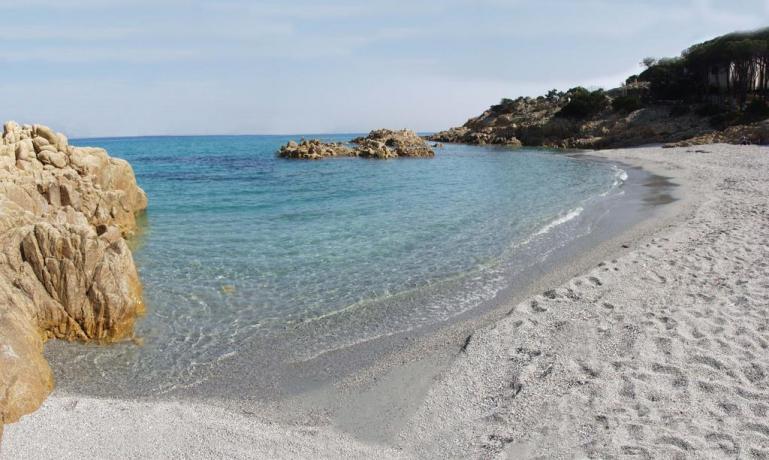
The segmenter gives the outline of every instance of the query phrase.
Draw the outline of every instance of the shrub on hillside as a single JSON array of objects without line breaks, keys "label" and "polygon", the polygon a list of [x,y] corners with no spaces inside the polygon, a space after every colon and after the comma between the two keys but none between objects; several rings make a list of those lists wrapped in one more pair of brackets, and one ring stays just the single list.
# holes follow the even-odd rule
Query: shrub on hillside
[{"label": "shrub on hillside", "polygon": [[698,116],[705,117],[711,117],[715,116],[720,115],[728,111],[724,106],[716,104],[704,104],[698,107],[695,112]]},{"label": "shrub on hillside", "polygon": [[603,90],[590,91],[581,87],[571,89],[567,93],[569,101],[556,115],[559,117],[581,119],[589,118],[605,110],[609,105],[609,99],[605,94]]},{"label": "shrub on hillside", "polygon": [[716,129],[721,130],[725,129],[731,126],[743,123],[743,116],[740,112],[734,111],[725,111],[710,117],[709,122],[712,127]]},{"label": "shrub on hillside", "polygon": [[669,114],[671,118],[679,117],[687,115],[691,112],[691,107],[686,104],[677,104],[672,107]]},{"label": "shrub on hillside", "polygon": [[745,116],[753,121],[761,120],[769,117],[769,106],[764,100],[758,99],[754,99],[747,105],[745,109]]},{"label": "shrub on hillside", "polygon": [[552,101],[556,101],[560,99],[560,98],[564,96],[564,93],[559,91],[556,89],[552,89],[545,95],[546,99]]},{"label": "shrub on hillside", "polygon": [[513,111],[515,106],[516,101],[512,99],[508,98],[502,98],[499,104],[491,106],[491,111],[495,113],[509,113]]},{"label": "shrub on hillside", "polygon": [[643,107],[640,97],[636,96],[631,96],[618,96],[612,100],[612,109],[617,112],[630,113],[640,109]]}]

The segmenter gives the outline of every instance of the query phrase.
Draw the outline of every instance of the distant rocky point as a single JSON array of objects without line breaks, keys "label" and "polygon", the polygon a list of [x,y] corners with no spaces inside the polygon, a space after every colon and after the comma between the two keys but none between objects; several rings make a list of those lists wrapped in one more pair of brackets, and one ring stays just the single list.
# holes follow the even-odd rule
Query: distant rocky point
[{"label": "distant rocky point", "polygon": [[290,141],[278,151],[278,155],[283,158],[302,159],[314,160],[332,157],[354,157],[381,159],[408,157],[434,157],[434,152],[423,139],[412,130],[404,130],[396,131],[384,129],[371,131],[367,136],[353,139],[350,146],[340,143],[325,143],[316,139],[310,140]]},{"label": "distant rocky point", "polygon": [[595,149],[616,148],[656,143],[678,142],[715,132],[710,117],[699,115],[699,106],[682,108],[681,104],[669,101],[652,102],[629,111],[614,101],[623,101],[627,94],[644,93],[642,84],[628,88],[621,88],[596,94],[592,100],[598,100],[594,113],[566,115],[562,112],[574,100],[587,99],[592,96],[584,96],[587,90],[576,88],[569,91],[536,98],[521,98],[514,100],[504,100],[477,117],[469,119],[464,125],[434,134],[427,138],[432,141],[481,145],[490,144],[513,146],[540,146],[562,148]]},{"label": "distant rocky point", "polygon": [[131,337],[135,317],[143,312],[142,289],[132,256],[124,237],[136,231],[135,214],[147,207],[147,196],[137,185],[132,168],[126,161],[110,157],[104,149],[71,146],[64,135],[41,125],[20,125],[11,121],[4,124],[0,151],[0,437],[3,423],[9,423],[36,409],[52,389],[54,377],[42,354],[44,342],[50,338],[82,341],[109,342]]},{"label": "distant rocky point", "polygon": [[606,91],[577,87],[564,92],[553,90],[538,98],[503,99],[479,116],[469,119],[464,125],[434,134],[428,138],[435,141],[475,144],[495,144],[598,149],[654,144],[689,145],[712,142],[768,144],[769,138],[765,121],[769,119],[769,78],[765,69],[769,42],[769,27],[761,30],[728,34],[688,48],[677,58],[643,59],[646,70],[630,77],[618,88]]}]

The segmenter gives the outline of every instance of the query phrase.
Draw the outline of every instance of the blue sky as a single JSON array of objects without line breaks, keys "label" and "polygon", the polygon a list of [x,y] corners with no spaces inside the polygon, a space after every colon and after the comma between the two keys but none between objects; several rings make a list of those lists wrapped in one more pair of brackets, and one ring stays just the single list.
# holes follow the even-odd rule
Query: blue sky
[{"label": "blue sky", "polygon": [[676,55],[690,44],[727,32],[769,26],[769,0],[584,0],[449,0],[219,1],[187,0],[0,0],[0,14],[4,25],[0,30],[0,118],[48,124],[73,136],[189,134],[361,132],[380,127],[407,127],[427,132],[459,124],[504,97],[539,94],[550,88],[566,89],[575,85],[614,87],[636,70],[642,57]]}]

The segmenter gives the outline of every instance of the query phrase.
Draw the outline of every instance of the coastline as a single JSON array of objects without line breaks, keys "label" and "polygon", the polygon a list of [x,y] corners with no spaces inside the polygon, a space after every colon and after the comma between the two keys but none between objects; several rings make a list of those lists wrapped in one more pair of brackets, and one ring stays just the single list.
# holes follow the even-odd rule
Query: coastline
[{"label": "coastline", "polygon": [[[669,176],[680,186],[675,206],[653,225],[627,239],[627,251],[608,251],[604,260],[568,282],[518,304],[507,317],[477,332],[462,359],[456,360],[404,430],[403,442],[418,456],[440,448],[443,455],[481,457],[506,456],[564,458],[632,455],[644,458],[721,457],[743,453],[761,457],[766,451],[766,375],[766,289],[766,200],[769,189],[762,179],[769,166],[766,148],[708,145],[699,152],[684,148],[672,150],[645,148],[598,152],[594,154],[638,165],[657,174]],[[426,423],[439,415],[445,427],[431,433]]]},{"label": "coastline", "polygon": [[[562,166],[564,170],[603,171],[601,187],[579,200],[571,200],[551,212],[542,211],[542,219],[517,235],[494,255],[469,272],[457,267],[454,274],[421,286],[370,298],[334,313],[293,322],[273,334],[267,327],[249,334],[238,346],[207,355],[213,361],[195,360],[197,373],[175,378],[176,363],[171,359],[156,359],[152,350],[163,349],[166,342],[181,344],[171,337],[146,335],[144,346],[134,354],[130,345],[107,348],[74,346],[54,341],[46,347],[46,354],[53,366],[61,394],[138,399],[181,399],[234,401],[233,406],[285,399],[336,382],[349,373],[368,367],[390,354],[396,354],[438,332],[448,324],[474,318],[498,307],[510,297],[499,289],[516,294],[547,271],[538,258],[555,248],[570,249],[569,254],[549,254],[549,264],[555,266],[581,253],[573,239],[601,241],[600,230],[583,237],[593,223],[605,213],[611,214],[601,220],[620,228],[626,227],[647,188],[642,183],[651,179],[646,172],[634,170],[620,188],[621,170],[611,162],[600,164],[598,159],[575,158],[571,152],[512,152],[508,149],[488,149],[459,146],[448,146],[440,161],[451,161],[458,151],[469,162],[484,164],[516,164],[534,156]],[[149,318],[139,323],[138,336],[162,330],[174,331],[174,311],[184,312],[184,304],[174,307],[159,304],[158,287],[174,292],[185,289],[184,281],[162,286],[163,273],[148,271],[146,266],[155,262],[137,251],[137,261],[148,283]],[[306,169],[338,170],[356,162],[342,159],[338,162],[311,164]],[[421,164],[425,170],[441,169],[444,165],[418,161],[390,162],[384,168]],[[580,216],[557,226],[559,215],[578,206],[585,208]],[[499,213],[502,225],[522,226],[515,212]],[[174,244],[161,248],[157,241],[146,243],[156,251],[174,252]],[[238,289],[241,300],[254,290],[243,284]],[[153,203],[163,205],[163,195],[153,193]],[[354,167],[365,169],[378,163],[367,162]],[[426,259],[421,264],[424,268],[439,262]],[[614,211],[628,201],[629,211]],[[141,162],[137,162],[141,174],[146,172]],[[294,166],[301,163],[280,161]],[[238,304],[226,302],[230,309]],[[480,234],[477,241],[489,238]],[[479,246],[473,240],[468,247]],[[558,176],[560,166],[552,173]],[[149,231],[159,234],[157,227]],[[192,343],[190,354],[196,353]],[[146,185],[154,189],[150,180]],[[493,224],[474,225],[488,227]]]},{"label": "coastline", "polygon": [[[654,418],[650,413],[669,390],[664,380],[681,374],[676,348],[662,354],[662,360],[644,368],[645,362],[657,357],[655,347],[641,347],[635,376],[609,368],[607,356],[618,353],[617,338],[628,324],[636,326],[635,336],[656,333],[658,324],[643,315],[658,313],[644,308],[643,299],[676,298],[670,284],[651,278],[650,260],[660,260],[660,248],[679,251],[691,242],[671,236],[719,229],[720,222],[706,208],[728,198],[747,202],[734,207],[736,213],[751,205],[759,214],[742,213],[741,218],[761,221],[761,210],[755,199],[766,199],[766,188],[742,190],[727,168],[750,179],[768,170],[764,148],[721,146],[702,147],[715,153],[702,154],[679,149],[644,148],[589,153],[670,177],[679,185],[675,192],[676,202],[662,208],[660,214],[602,243],[564,267],[540,279],[526,293],[547,292],[520,303],[500,306],[491,316],[475,322],[468,321],[383,360],[379,365],[351,376],[329,391],[310,392],[287,406],[267,408],[255,415],[189,402],[131,402],[58,395],[55,391],[40,411],[7,428],[3,454],[15,459],[24,454],[47,458],[46,444],[86,457],[99,451],[104,433],[95,427],[109,426],[117,435],[117,456],[148,455],[160,448],[181,455],[244,457],[258,452],[277,457],[306,456],[492,456],[496,454],[558,452],[566,456],[592,449],[600,455],[639,452],[661,455],[696,450],[710,445],[705,432],[705,441],[675,438],[670,433],[651,436],[644,432],[668,428],[637,423],[614,424],[620,418]],[[645,401],[646,415],[623,398],[623,388],[608,395],[600,390],[639,379],[658,395]],[[754,408],[765,395],[766,377],[758,389],[742,388],[743,395],[755,395],[753,406],[735,409],[746,415],[761,413]],[[712,362],[686,371],[685,375],[719,371]],[[765,439],[757,422],[749,439]],[[185,422],[155,432],[156,427],[175,423],[182,418]],[[716,448],[729,439],[711,437]],[[623,446],[611,441],[612,435],[622,435]],[[741,165],[728,164],[737,153]],[[622,296],[627,304],[605,299]],[[591,413],[590,401],[603,408]],[[75,434],[89,431],[87,441]],[[595,325],[611,333],[596,333]],[[751,160],[760,166],[750,172]],[[683,389],[697,386],[692,379]],[[435,430],[438,419],[445,429]],[[687,420],[672,420],[683,427]],[[635,320],[614,317],[620,313]],[[767,370],[765,360],[756,365]],[[766,253],[766,241],[758,248]],[[317,407],[332,408],[326,414]],[[633,438],[640,430],[642,440]],[[613,306],[600,309],[604,302]]]}]

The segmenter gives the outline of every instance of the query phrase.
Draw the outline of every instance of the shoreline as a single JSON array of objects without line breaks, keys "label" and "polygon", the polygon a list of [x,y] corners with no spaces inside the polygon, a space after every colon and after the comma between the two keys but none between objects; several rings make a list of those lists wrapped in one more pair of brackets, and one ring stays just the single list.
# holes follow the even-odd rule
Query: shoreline
[{"label": "shoreline", "polygon": [[[708,145],[701,150],[645,148],[596,152],[600,155],[636,164],[655,173],[673,177],[683,198],[652,231],[637,233],[623,253],[606,259],[556,288],[517,304],[509,316],[478,332],[463,358],[456,360],[402,432],[401,442],[419,457],[440,448],[443,456],[491,457],[495,456],[532,457],[543,455],[550,458],[638,456],[643,458],[720,457],[744,453],[759,457],[768,451],[764,418],[767,412],[766,346],[767,254],[769,243],[765,229],[768,188],[764,180],[769,164],[767,148]],[[427,421],[439,414],[446,426],[435,432],[426,431]]]},{"label": "shoreline", "polygon": [[[58,385],[47,401],[65,402],[68,407],[81,401],[107,401],[137,404],[150,408],[152,404],[192,406],[197,408],[214,407],[234,413],[262,414],[267,419],[290,425],[314,412],[339,414],[321,418],[328,424],[340,424],[343,429],[366,441],[389,442],[395,437],[405,415],[411,413],[420,402],[428,388],[423,384],[431,381],[451,364],[467,338],[478,330],[503,318],[512,305],[555,284],[560,284],[596,263],[593,253],[611,251],[627,238],[627,234],[647,225],[655,226],[656,220],[665,207],[658,207],[651,212],[655,217],[646,217],[623,227],[619,233],[597,241],[588,238],[588,251],[578,249],[572,240],[571,254],[556,257],[550,261],[551,268],[538,267],[539,272],[515,285],[510,285],[482,305],[463,312],[452,318],[420,327],[415,331],[401,331],[321,353],[294,373],[281,368],[279,382],[272,388],[261,386],[262,391],[267,389],[270,395],[265,398],[248,396],[238,397],[226,396],[238,392],[205,384],[162,395],[113,398],[96,395],[81,394],[66,387],[72,376],[62,376],[64,383]],[[557,154],[613,163],[631,169],[643,169],[631,164],[623,164],[611,158],[602,157],[595,152],[571,150]],[[390,404],[397,401],[394,407],[387,409],[389,416],[381,418],[373,401]],[[420,391],[405,387],[399,379],[413,384],[421,380]],[[239,394],[253,395],[253,388],[242,388]],[[643,189],[644,185],[637,179],[634,186]],[[654,177],[652,171],[644,171],[645,176]],[[649,194],[649,190],[641,190],[634,194]],[[72,344],[60,344],[68,348]]]},{"label": "shoreline", "polygon": [[[181,382],[159,386],[163,381],[113,377],[124,375],[120,369],[110,372],[109,365],[89,379],[83,366],[65,364],[77,360],[81,350],[68,344],[52,343],[46,351],[60,382],[59,394],[113,397],[146,400],[221,400],[220,405],[261,407],[263,403],[279,401],[335,384],[360,370],[368,368],[390,355],[397,357],[429,336],[438,335],[432,348],[438,349],[449,358],[472,329],[460,326],[450,339],[444,338],[443,329],[454,330],[452,325],[473,320],[473,329],[486,321],[487,314],[516,297],[552,266],[558,266],[580,255],[582,247],[591,247],[608,233],[625,228],[641,218],[621,208],[626,205],[630,210],[642,207],[644,216],[654,207],[636,204],[665,192],[663,186],[646,187],[643,183],[654,180],[648,173],[633,169],[621,190],[617,188],[620,170],[611,163],[595,158],[571,158],[575,152],[549,152],[543,155],[562,157],[558,162],[573,163],[604,163],[595,168],[614,170],[615,184],[610,191],[581,203],[585,212],[572,222],[552,228],[550,234],[536,235],[541,228],[533,228],[528,239],[533,242],[495,259],[495,267],[459,275],[453,279],[392,296],[388,300],[376,299],[349,311],[298,324],[277,336],[254,336],[224,360],[218,362],[190,382]],[[443,302],[451,315],[422,322],[415,305],[425,309]],[[472,296],[483,300],[465,304],[462,297],[480,287],[485,294]],[[467,282],[479,275],[492,283],[488,289],[479,281]],[[554,247],[560,247],[542,263],[538,257]],[[590,226],[595,228],[614,227],[584,235]],[[552,227],[553,218],[542,223],[542,227]],[[453,304],[450,299],[457,298],[462,304]],[[398,318],[415,318],[416,323]],[[87,356],[92,347],[82,349]],[[445,345],[446,339],[458,344]]]},{"label": "shoreline", "polygon": [[[708,179],[705,166],[676,163],[676,156],[694,157],[683,149],[644,148],[613,151],[588,152],[592,155],[622,161],[658,175],[672,177],[679,186],[675,191],[677,201],[660,209],[660,214],[604,242],[561,269],[547,275],[520,295],[535,294],[558,285],[554,297],[539,295],[516,305],[505,305],[475,322],[471,320],[428,340],[433,344],[409,345],[406,353],[390,356],[375,367],[353,375],[329,391],[311,392],[289,405],[263,409],[259,414],[241,414],[192,402],[134,402],[63,396],[53,393],[40,411],[6,427],[6,452],[11,458],[36,447],[45,449],[46,432],[82,453],[88,453],[88,443],[79,444],[68,430],[81,431],[70,419],[90,424],[89,420],[113,420],[118,413],[118,422],[111,425],[150,423],[134,427],[120,442],[119,456],[152,451],[152,440],[141,446],[131,444],[127,436],[145,436],[153,425],[182,415],[192,420],[166,433],[171,440],[154,433],[151,437],[169,443],[156,446],[188,454],[242,456],[257,449],[275,456],[315,455],[326,456],[436,456],[440,445],[442,455],[485,455],[512,452],[531,454],[544,447],[529,444],[535,437],[514,414],[515,407],[491,413],[485,397],[513,406],[519,401],[532,401],[527,407],[543,407],[545,397],[564,398],[560,392],[530,394],[531,385],[523,365],[510,375],[499,375],[496,366],[511,374],[510,365],[518,366],[519,357],[501,358],[506,340],[497,336],[502,329],[514,334],[516,321],[532,321],[541,313],[552,324],[564,320],[559,309],[547,308],[551,303],[573,307],[581,301],[569,298],[569,291],[585,298],[596,290],[623,289],[624,285],[613,284],[592,274],[597,264],[611,258],[610,265],[644,254],[643,242],[685,229],[716,189],[705,189],[693,179]],[[554,443],[553,432],[538,441],[567,455],[582,444],[564,445],[574,439],[568,424],[558,427],[568,432],[561,443]],[[705,150],[719,149],[718,161],[725,162],[731,152],[742,153],[741,160],[763,150],[754,147],[706,146]],[[284,446],[285,438],[275,431],[274,419],[302,432]],[[685,451],[681,446],[696,446],[689,440],[670,440],[658,444]],[[454,425],[455,431],[434,431],[430,426],[435,419]],[[200,426],[212,427],[193,448],[189,444],[191,434],[197,436]],[[591,423],[607,424],[616,414],[596,415]],[[228,424],[212,423],[219,410],[227,413]],[[542,312],[520,312],[535,300]],[[220,451],[206,450],[203,441],[219,443]],[[541,326],[532,326],[525,332],[534,336],[542,334]],[[256,429],[262,431],[239,440],[237,434]],[[584,367],[602,367],[602,361],[595,359]],[[96,428],[90,432],[96,446],[100,433]],[[600,344],[603,338],[593,333],[587,337]],[[567,356],[574,351],[560,349],[556,357]],[[322,452],[319,439],[323,439],[329,449]],[[320,407],[331,408],[332,415],[316,409]],[[504,433],[505,428],[518,429],[514,434]],[[527,360],[537,361],[543,350]],[[435,346],[444,350],[436,359]],[[492,430],[493,437],[479,435]],[[676,372],[667,364],[668,375]],[[468,342],[466,330],[473,330]],[[541,336],[542,344],[551,338]],[[668,450],[652,451],[664,455]],[[589,382],[576,387],[591,387]],[[649,451],[649,446],[634,446]],[[600,279],[597,286],[591,278]],[[564,308],[564,316],[572,309]]]},{"label": "shoreline", "polygon": [[[597,240],[588,239],[568,247],[565,252],[542,266],[533,278],[508,286],[486,305],[463,313],[448,323],[433,325],[432,330],[410,343],[408,337],[402,338],[406,345],[384,356],[372,365],[365,366],[335,384],[307,392],[295,399],[302,411],[314,410],[319,406],[337,413],[329,418],[330,422],[361,439],[374,443],[389,444],[397,439],[402,424],[423,402],[424,394],[435,380],[463,355],[477,333],[508,317],[512,308],[518,303],[561,284],[589,270],[603,260],[627,253],[636,242],[670,225],[690,205],[685,187],[667,182],[669,170],[645,167],[631,161],[623,162],[595,151],[568,151],[563,154],[602,160],[631,169],[641,169],[648,179],[657,182],[644,192],[645,198],[657,200],[659,191],[673,193],[674,199],[662,206],[653,205],[644,211],[649,215],[610,233]],[[343,360],[357,355],[355,351],[340,350]],[[375,340],[364,345],[375,348],[381,344]],[[649,184],[636,183],[641,189]]]}]

